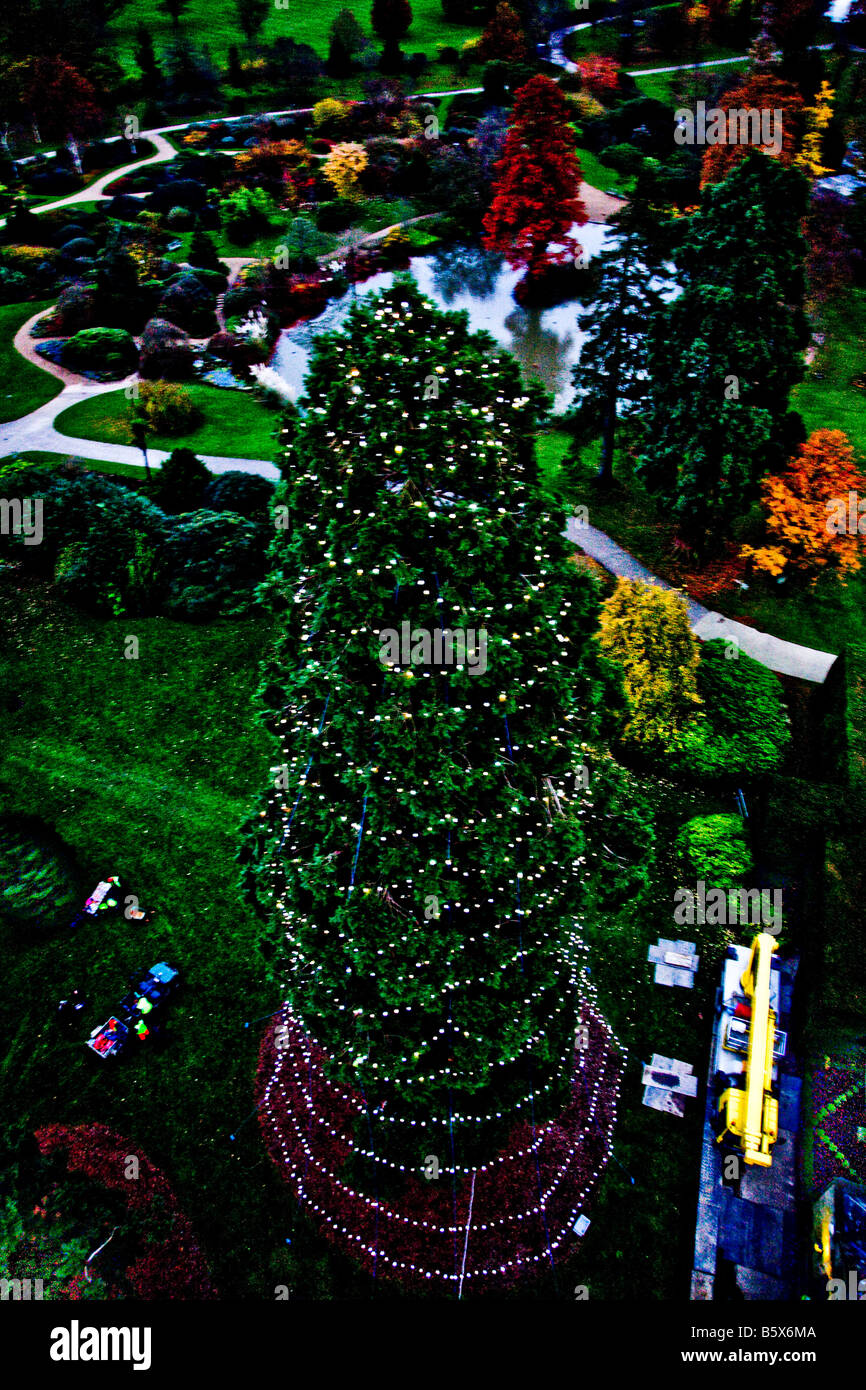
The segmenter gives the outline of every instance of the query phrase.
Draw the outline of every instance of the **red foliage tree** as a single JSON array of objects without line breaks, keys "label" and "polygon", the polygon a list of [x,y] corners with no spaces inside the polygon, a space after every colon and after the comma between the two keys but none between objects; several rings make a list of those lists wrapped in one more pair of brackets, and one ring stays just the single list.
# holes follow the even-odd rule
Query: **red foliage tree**
[{"label": "red foliage tree", "polygon": [[501,61],[508,63],[522,63],[528,60],[528,49],[520,17],[507,1],[503,0],[497,6],[481,37],[478,50],[478,56],[482,62]]},{"label": "red foliage tree", "polygon": [[570,233],[573,225],[583,225],[589,219],[578,191],[583,176],[576,152],[570,109],[555,82],[543,75],[537,75],[517,91],[502,158],[495,165],[493,199],[483,224],[483,245],[489,250],[499,251],[513,267],[525,267],[527,284],[540,277],[549,266],[574,259],[582,249]]},{"label": "red foliage tree", "polygon": [[822,0],[784,0],[773,6],[770,13],[769,28],[774,39],[785,49],[793,48],[802,49],[814,42],[822,16],[827,7]]},{"label": "red foliage tree", "polygon": [[617,92],[619,84],[620,65],[614,59],[597,55],[588,55],[577,63],[582,83],[592,96],[603,102],[606,97],[610,97]]},{"label": "red foliage tree", "polygon": [[96,130],[101,123],[102,115],[94,87],[73,66],[59,58],[38,57],[15,65],[10,71],[16,85],[20,103],[33,127],[34,137],[38,142],[41,136],[61,139],[66,142],[78,173],[83,172],[77,143],[81,137]]},{"label": "red foliage tree", "polygon": [[[719,107],[726,112],[748,110],[782,110],[781,148],[777,157],[783,165],[790,166],[795,154],[799,136],[799,119],[804,107],[803,99],[793,85],[771,73],[753,72],[741,86],[727,92],[719,103]],[[754,146],[747,143],[717,143],[706,147],[702,162],[701,185],[705,186],[723,181],[737,163],[744,159]],[[731,128],[729,123],[726,131],[730,134]]]}]

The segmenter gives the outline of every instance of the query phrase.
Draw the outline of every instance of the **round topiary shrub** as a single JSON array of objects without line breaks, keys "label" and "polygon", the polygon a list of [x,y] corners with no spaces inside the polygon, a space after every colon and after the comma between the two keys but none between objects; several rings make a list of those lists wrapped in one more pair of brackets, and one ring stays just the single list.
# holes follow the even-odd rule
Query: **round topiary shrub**
[{"label": "round topiary shrub", "polygon": [[701,645],[696,681],[704,718],[686,727],[681,748],[671,751],[669,764],[672,769],[700,779],[709,777],[752,778],[774,771],[781,765],[791,741],[790,723],[780,681],[774,672],[724,640],[714,639]]},{"label": "round topiary shrub", "polygon": [[214,307],[215,296],[198,277],[189,272],[183,272],[173,283],[167,286],[161,298],[157,315],[176,323],[193,336],[202,337],[212,333],[216,327]]},{"label": "round topiary shrub", "polygon": [[213,511],[230,511],[252,521],[267,523],[269,516],[269,505],[274,492],[274,484],[264,477],[235,470],[230,470],[209,479],[204,491],[202,506]]},{"label": "round topiary shrub", "polygon": [[62,255],[66,260],[92,259],[97,253],[97,245],[91,238],[84,236],[79,236],[63,244],[60,249]]},{"label": "round topiary shrub", "polygon": [[166,217],[167,226],[175,230],[187,230],[192,227],[194,220],[192,212],[187,208],[180,206],[175,206],[170,209]]},{"label": "round topiary shrub", "polygon": [[746,840],[742,819],[736,814],[717,814],[694,817],[683,826],[676,837],[675,848],[683,860],[696,875],[710,885],[723,887],[735,883],[752,868],[752,855]]},{"label": "round topiary shrub", "polygon": [[186,333],[174,324],[164,319],[154,318],[148,322],[142,334],[139,359],[139,372],[142,377],[149,380],[163,379],[171,381],[188,380],[194,375],[194,349]]},{"label": "round topiary shrub", "polygon": [[106,216],[126,222],[134,222],[139,216],[142,210],[142,203],[130,194],[118,193],[105,205]]},{"label": "round topiary shrub", "polygon": [[64,290],[58,298],[55,317],[55,327],[58,334],[70,336],[93,326],[96,312],[96,292],[94,288],[74,283]]},{"label": "round topiary shrub", "polygon": [[103,375],[108,379],[123,377],[135,370],[138,360],[138,350],[132,336],[125,330],[121,329],[96,327],[83,330],[68,340],[63,349],[63,365],[75,371],[86,372]]},{"label": "round topiary shrub", "polygon": [[227,291],[225,295],[223,309],[226,319],[245,316],[247,312],[259,304],[261,300],[261,292],[251,287],[244,285],[236,285]]},{"label": "round topiary shrub", "polygon": [[203,184],[191,179],[174,179],[157,188],[148,201],[148,209],[155,211],[168,212],[171,208],[182,207],[195,211],[201,209],[207,201],[207,191]]},{"label": "round topiary shrub", "polygon": [[315,216],[317,228],[321,231],[328,232],[340,232],[346,230],[352,223],[357,215],[357,207],[347,200],[343,199],[335,199],[318,205]]},{"label": "round topiary shrub", "polygon": [[36,821],[4,820],[0,822],[0,918],[18,927],[40,930],[67,924],[73,916],[78,896],[73,857],[56,835]]},{"label": "round topiary shrub", "polygon": [[139,388],[139,401],[151,430],[156,434],[172,438],[190,433],[201,422],[202,412],[184,387],[167,381],[143,381]]}]

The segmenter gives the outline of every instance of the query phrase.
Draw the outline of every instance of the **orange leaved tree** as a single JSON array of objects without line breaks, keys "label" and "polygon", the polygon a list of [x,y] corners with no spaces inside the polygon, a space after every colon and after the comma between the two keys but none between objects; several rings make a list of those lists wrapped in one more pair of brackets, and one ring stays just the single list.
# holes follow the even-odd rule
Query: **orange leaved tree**
[{"label": "orange leaved tree", "polygon": [[[702,160],[701,185],[717,184],[726,178],[733,166],[742,160],[754,146],[743,139],[744,134],[753,135],[753,124],[743,113],[731,120],[732,113],[757,112],[760,124],[760,112],[781,112],[781,139],[778,154],[769,146],[764,146],[764,152],[776,157],[786,166],[792,165],[800,134],[800,115],[803,109],[803,99],[794,85],[767,72],[753,72],[740,87],[725,93],[718,107],[727,114],[725,141],[707,145]],[[773,142],[778,134],[774,115],[770,137]]]},{"label": "orange leaved tree", "polygon": [[866,479],[858,468],[853,447],[845,434],[838,430],[815,430],[781,473],[765,477],[761,490],[769,544],[759,548],[744,546],[741,552],[759,570],[777,578],[787,569],[816,578],[821,571],[833,567],[844,574],[860,567],[863,544],[861,537],[866,531]]}]

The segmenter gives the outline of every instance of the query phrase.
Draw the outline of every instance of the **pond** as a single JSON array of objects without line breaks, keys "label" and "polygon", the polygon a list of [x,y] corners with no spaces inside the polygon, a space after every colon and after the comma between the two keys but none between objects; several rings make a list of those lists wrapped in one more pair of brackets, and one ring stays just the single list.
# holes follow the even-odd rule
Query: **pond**
[{"label": "pond", "polygon": [[[442,310],[467,310],[471,331],[485,330],[518,360],[527,379],[535,378],[554,394],[555,413],[566,411],[574,396],[571,374],[585,336],[577,326],[578,315],[587,307],[576,300],[544,310],[524,308],[516,304],[512,293],[523,273],[477,248],[450,247],[435,254],[411,258],[408,269],[422,292]],[[342,327],[354,298],[381,290],[393,284],[394,272],[380,272],[329,305],[320,316],[282,331],[270,364],[290,385],[297,396],[301,395],[315,335]],[[602,224],[590,223],[574,231],[587,254],[592,257],[607,244],[612,232]]]}]

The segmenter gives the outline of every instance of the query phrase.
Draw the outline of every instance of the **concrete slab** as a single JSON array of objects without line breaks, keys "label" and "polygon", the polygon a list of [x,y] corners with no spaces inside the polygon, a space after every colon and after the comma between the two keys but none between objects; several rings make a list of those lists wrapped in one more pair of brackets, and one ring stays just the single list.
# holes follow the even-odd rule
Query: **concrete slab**
[{"label": "concrete slab", "polygon": [[682,1118],[685,1114],[685,1099],[665,1088],[647,1086],[644,1091],[643,1104],[650,1108]]},{"label": "concrete slab", "polygon": [[735,640],[742,651],[757,661],[780,674],[823,684],[838,655],[788,642],[729,619],[716,612],[710,612],[693,626],[694,633],[701,640]]}]

